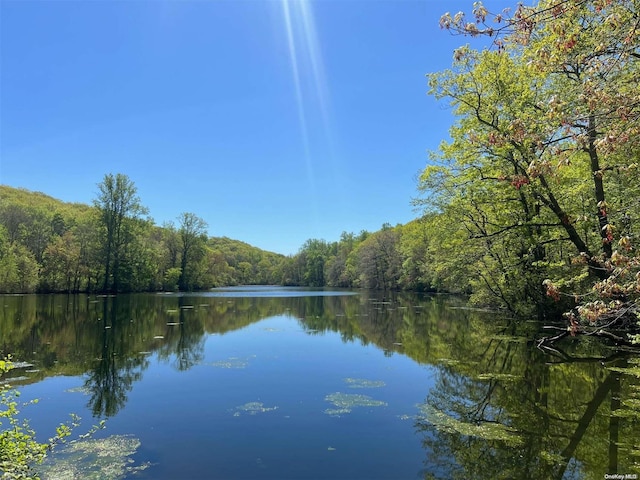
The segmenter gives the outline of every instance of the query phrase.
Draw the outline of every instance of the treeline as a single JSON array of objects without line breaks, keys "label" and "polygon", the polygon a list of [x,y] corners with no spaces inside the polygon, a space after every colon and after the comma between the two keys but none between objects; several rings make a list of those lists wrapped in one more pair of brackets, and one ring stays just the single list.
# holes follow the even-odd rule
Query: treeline
[{"label": "treeline", "polygon": [[394,227],[386,224],[377,232],[343,233],[337,242],[309,239],[295,255],[288,257],[259,249],[242,242],[223,237],[207,237],[207,224],[194,213],[182,213],[174,224],[154,225],[137,195],[134,183],[126,175],[108,175],[104,177],[93,205],[65,203],[43,194],[0,185],[0,293],[54,292],[114,292],[198,290],[219,286],[246,284],[274,284],[319,287],[323,286],[396,290],[429,290],[435,285],[426,264],[427,231],[425,222],[421,220]]},{"label": "treeline", "polygon": [[358,234],[344,232],[338,241],[330,242],[318,239],[307,240],[296,255],[285,264],[283,284],[316,287],[322,286],[387,290],[400,290],[429,291],[437,288],[438,284],[428,260],[429,233],[427,219],[419,219],[406,224],[393,227],[389,224],[384,224],[380,230],[372,233],[363,231]]},{"label": "treeline", "polygon": [[100,192],[93,205],[65,203],[43,194],[0,185],[0,293],[58,292],[115,292],[197,290],[226,285],[279,283],[286,257],[259,249],[239,241],[207,236],[205,222],[192,213],[182,213],[176,222],[158,226],[150,219],[136,194],[135,185],[125,175],[107,175],[99,185]]}]

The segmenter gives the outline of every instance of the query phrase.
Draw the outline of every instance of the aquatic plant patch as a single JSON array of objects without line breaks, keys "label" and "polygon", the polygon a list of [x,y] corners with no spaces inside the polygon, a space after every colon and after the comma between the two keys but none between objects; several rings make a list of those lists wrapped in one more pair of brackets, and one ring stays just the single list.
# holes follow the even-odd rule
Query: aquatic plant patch
[{"label": "aquatic plant patch", "polygon": [[333,404],[335,408],[326,409],[324,413],[331,416],[339,416],[342,414],[350,413],[354,408],[361,407],[378,407],[387,406],[386,402],[373,399],[369,396],[357,394],[349,394],[338,392],[326,395],[325,400]]},{"label": "aquatic plant patch", "polygon": [[259,413],[263,413],[276,410],[279,408],[277,406],[271,407],[265,407],[263,403],[259,402],[248,402],[248,403],[235,407],[233,416],[237,417],[243,415],[241,414],[256,415]]},{"label": "aquatic plant patch", "polygon": [[151,464],[146,462],[137,466],[131,457],[136,453],[141,444],[140,440],[130,435],[113,435],[108,438],[80,440],[74,441],[55,450],[38,469],[38,473],[45,479],[57,480],[68,479],[116,480],[128,477],[149,468]]},{"label": "aquatic plant patch", "polygon": [[232,369],[241,369],[245,368],[249,365],[249,361],[256,357],[254,355],[244,358],[234,357],[230,357],[224,360],[221,360],[205,364],[207,365],[219,368]]},{"label": "aquatic plant patch", "polygon": [[383,387],[386,385],[384,381],[363,379],[359,378],[345,378],[344,381],[350,388],[378,388]]},{"label": "aquatic plant patch", "polygon": [[420,416],[423,420],[431,424],[437,429],[443,432],[450,433],[457,433],[466,436],[480,438],[487,440],[495,440],[503,442],[508,445],[515,446],[523,444],[523,440],[516,431],[501,423],[489,422],[468,423],[454,418],[428,404],[419,404]]}]

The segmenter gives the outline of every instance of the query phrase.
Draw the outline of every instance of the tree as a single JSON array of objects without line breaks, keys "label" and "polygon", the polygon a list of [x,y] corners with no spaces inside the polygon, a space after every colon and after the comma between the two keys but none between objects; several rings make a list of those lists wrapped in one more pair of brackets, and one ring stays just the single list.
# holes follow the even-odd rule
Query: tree
[{"label": "tree", "polygon": [[402,261],[399,249],[400,234],[398,230],[392,228],[387,223],[380,231],[372,234],[358,246],[356,251],[357,259],[357,271],[359,275],[360,286],[367,288],[386,290],[398,289],[401,272]]},{"label": "tree", "polygon": [[48,291],[52,291],[56,292],[60,291],[73,292],[75,284],[77,284],[76,275],[79,270],[80,256],[80,250],[78,242],[72,232],[70,230],[61,236],[56,236],[45,250],[43,256],[42,283]]},{"label": "tree", "polygon": [[195,276],[198,262],[204,258],[204,250],[207,238],[206,232],[208,223],[194,214],[185,212],[179,216],[179,232],[181,243],[181,272],[178,284],[180,290],[189,290],[197,286]]},{"label": "tree", "polygon": [[38,264],[32,253],[21,244],[17,243],[11,244],[3,237],[7,234],[0,224],[0,291],[8,293],[31,293],[35,292],[38,284]]},{"label": "tree", "polygon": [[308,239],[303,245],[297,255],[298,260],[302,265],[302,284],[307,286],[316,287],[321,287],[325,285],[325,263],[329,256],[329,246],[325,240],[317,239]]},{"label": "tree", "polygon": [[[427,169],[422,178],[424,191],[436,188],[440,179],[448,185],[438,190],[442,204],[468,206],[463,212],[470,239],[484,241],[489,258],[493,258],[505,276],[520,270],[529,281],[530,300],[536,301],[536,283],[544,280],[547,295],[557,299],[564,290],[585,299],[591,285],[599,299],[582,305],[578,312],[582,319],[607,321],[620,315],[629,319],[637,309],[639,259],[631,250],[637,205],[637,168],[640,103],[637,98],[638,56],[637,1],[543,0],[533,7],[519,6],[511,16],[489,13],[479,1],[474,6],[474,23],[467,22],[463,14],[442,16],[441,26],[463,34],[493,36],[497,50],[477,52],[465,46],[455,52],[454,70],[430,76],[431,92],[440,98],[450,99],[459,122],[452,128],[453,141],[442,145],[440,159],[444,164]],[[578,328],[576,315],[571,318],[572,328]],[[501,185],[511,187],[511,196]]]},{"label": "tree", "polygon": [[401,282],[402,289],[429,290],[433,288],[433,274],[431,265],[429,263],[429,246],[431,242],[431,237],[436,237],[435,233],[435,226],[429,217],[425,217],[417,219],[401,227],[401,233],[399,249],[402,255]]},{"label": "tree", "polygon": [[94,201],[94,206],[99,210],[102,229],[102,245],[104,264],[103,291],[109,291],[118,292],[120,285],[120,276],[125,247],[132,239],[131,234],[132,222],[148,212],[142,205],[140,199],[137,195],[137,189],[134,184],[126,175],[119,173],[115,175],[107,174],[98,186],[99,191],[97,197]]}]

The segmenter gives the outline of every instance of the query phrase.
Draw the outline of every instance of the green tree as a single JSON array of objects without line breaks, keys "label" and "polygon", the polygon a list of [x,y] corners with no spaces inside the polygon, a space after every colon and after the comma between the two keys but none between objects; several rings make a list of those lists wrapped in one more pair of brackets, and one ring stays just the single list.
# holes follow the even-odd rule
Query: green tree
[{"label": "green tree", "polygon": [[38,274],[39,266],[33,254],[20,243],[10,244],[1,238],[2,233],[0,230],[0,291],[8,293],[31,293],[35,292],[38,284]]},{"label": "green tree", "polygon": [[401,272],[402,261],[399,249],[400,234],[398,230],[391,227],[387,224],[378,232],[372,234],[358,246],[356,253],[357,257],[357,270],[360,287],[385,290],[393,290],[398,289]]},{"label": "green tree", "polygon": [[433,225],[428,216],[415,220],[401,227],[401,232],[400,243],[398,247],[402,257],[402,263],[400,283],[403,289],[412,290],[431,290],[433,287],[433,272],[429,262],[428,249],[431,242],[431,238],[436,236],[435,230],[429,230]]},{"label": "green tree", "polygon": [[[499,180],[509,182],[532,201],[521,225],[498,225],[524,232],[538,252],[531,252],[547,264],[549,277],[545,282],[548,295],[558,299],[563,292],[578,296],[580,304],[576,314],[568,315],[573,332],[580,330],[579,320],[589,323],[630,322],[639,310],[638,302],[640,262],[633,242],[637,234],[640,105],[637,98],[640,38],[637,21],[639,10],[636,0],[613,2],[606,0],[567,1],[543,0],[531,6],[519,5],[511,16],[491,13],[479,2],[473,5],[474,22],[466,21],[464,14],[442,16],[441,27],[474,36],[491,35],[498,51],[477,53],[465,47],[456,52],[456,70],[431,77],[432,91],[437,95],[451,99],[459,119],[454,142],[443,148],[444,155],[458,162],[457,178],[462,180],[462,166],[467,168],[465,175],[488,182]],[[488,159],[512,165],[511,171],[489,169]],[[479,168],[472,155],[488,160]],[[586,266],[590,278],[586,279],[580,265]],[[426,186],[431,172],[422,177]]]},{"label": "green tree", "polygon": [[313,239],[309,239],[303,245],[298,255],[303,266],[302,280],[304,285],[315,287],[321,287],[325,285],[325,263],[329,256],[329,246],[325,240]]},{"label": "green tree", "polygon": [[192,213],[184,212],[179,217],[179,234],[181,242],[181,260],[180,264],[181,272],[178,284],[180,290],[189,290],[199,286],[196,281],[196,274],[198,267],[198,263],[202,261],[205,257],[205,248],[207,237],[206,232],[207,224],[204,220]]},{"label": "green tree", "polygon": [[104,262],[103,266],[104,274],[102,286],[102,291],[118,291],[120,287],[122,262],[126,246],[132,241],[132,222],[148,212],[142,205],[137,193],[137,189],[132,181],[125,174],[115,174],[107,174],[98,186],[99,191],[97,197],[94,201],[94,206],[99,210],[102,230],[102,247]]},{"label": "green tree", "polygon": [[56,236],[46,248],[43,255],[42,286],[48,291],[60,292],[59,291],[73,292],[78,283],[76,277],[80,267],[80,247],[72,231],[68,231],[61,236]]},{"label": "green tree", "polygon": [[352,263],[348,262],[351,254],[357,247],[359,243],[354,233],[342,232],[340,239],[332,249],[336,251],[327,261],[326,269],[327,285],[335,287],[349,287],[353,286],[356,279],[356,273]]},{"label": "green tree", "polygon": [[122,280],[120,283],[122,291],[141,291],[156,290],[160,288],[159,265],[159,252],[155,251],[151,236],[153,228],[151,222],[140,219],[131,219],[129,223],[129,235],[130,241],[123,246],[123,252],[121,262],[121,276]]}]

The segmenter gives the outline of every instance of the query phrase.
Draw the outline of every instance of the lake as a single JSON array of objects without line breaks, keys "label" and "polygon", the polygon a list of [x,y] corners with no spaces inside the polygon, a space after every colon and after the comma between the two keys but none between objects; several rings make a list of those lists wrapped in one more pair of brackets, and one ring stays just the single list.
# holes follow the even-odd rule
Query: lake
[{"label": "lake", "polygon": [[67,295],[0,296],[0,352],[12,353],[18,367],[9,372],[10,382],[21,390],[21,400],[41,399],[23,410],[42,441],[55,434],[55,427],[73,412],[83,418],[77,434],[106,418],[106,427],[91,438],[60,447],[42,469],[43,478],[236,479],[394,479],[441,478],[603,479],[608,474],[640,474],[640,388],[638,359],[592,338],[567,340],[556,352],[544,353],[534,346],[541,325],[533,321],[511,322],[494,313],[467,309],[462,301],[451,297],[273,287],[237,287],[192,294],[144,294],[109,296]]}]

